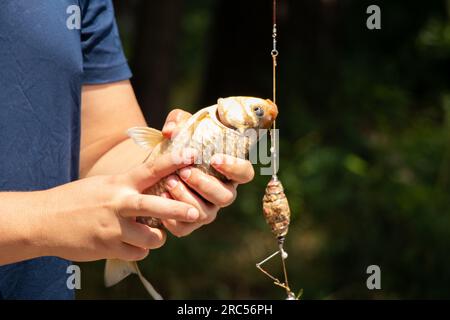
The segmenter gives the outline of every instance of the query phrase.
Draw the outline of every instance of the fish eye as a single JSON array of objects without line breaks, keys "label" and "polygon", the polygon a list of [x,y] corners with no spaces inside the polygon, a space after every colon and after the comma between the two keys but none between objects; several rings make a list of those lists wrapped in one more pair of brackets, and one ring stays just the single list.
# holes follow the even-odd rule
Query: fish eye
[{"label": "fish eye", "polygon": [[264,116],[264,110],[259,106],[255,106],[257,107],[253,107],[255,108],[253,109],[256,115],[256,116],[260,118]]}]

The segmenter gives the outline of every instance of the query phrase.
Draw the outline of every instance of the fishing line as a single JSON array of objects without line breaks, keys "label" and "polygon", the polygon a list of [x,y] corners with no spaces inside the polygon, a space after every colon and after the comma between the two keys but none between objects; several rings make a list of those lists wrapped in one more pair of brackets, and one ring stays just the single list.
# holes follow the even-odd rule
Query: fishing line
[{"label": "fishing line", "polygon": [[[277,47],[277,0],[273,0],[273,25],[272,29],[273,47],[271,53],[272,58],[273,74],[273,103],[276,104],[277,102],[277,58],[279,54]],[[275,119],[271,132],[271,152],[273,167],[273,173],[272,175],[273,179],[277,179],[277,147],[276,130],[277,126]]]},{"label": "fishing line", "polygon": [[[263,211],[266,221],[270,226],[278,241],[278,251],[256,264],[257,268],[272,280],[274,284],[285,289],[288,300],[298,299],[302,293],[301,291],[298,296],[293,293],[289,286],[287,269],[285,260],[287,259],[288,255],[284,248],[284,244],[290,222],[290,210],[287,198],[284,192],[283,186],[277,175],[278,169],[278,149],[277,142],[278,138],[276,121],[274,121],[272,129],[270,130],[271,144],[272,176],[267,186],[263,201]],[[273,102],[277,104],[277,69],[279,52],[277,48],[278,33],[277,26],[277,0],[273,0],[273,5],[272,9],[273,13],[272,26],[272,48],[271,52],[272,62],[272,70],[273,74],[272,81]],[[284,279],[283,283],[266,270],[261,266],[273,258],[280,253]]]}]

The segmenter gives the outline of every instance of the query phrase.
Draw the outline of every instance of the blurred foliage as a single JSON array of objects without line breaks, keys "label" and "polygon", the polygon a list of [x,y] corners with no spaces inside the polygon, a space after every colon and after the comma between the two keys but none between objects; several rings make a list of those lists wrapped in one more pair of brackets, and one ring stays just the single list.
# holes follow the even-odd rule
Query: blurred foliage
[{"label": "blurred foliage", "polygon": [[[450,1],[377,1],[382,10],[382,30],[370,31],[365,28],[367,1],[309,1],[285,0],[280,8],[280,62],[279,97],[281,140],[281,160],[280,175],[289,198],[293,215],[292,224],[287,240],[288,262],[292,287],[297,290],[303,288],[306,299],[370,298],[450,298],[450,257],[448,253],[450,230]],[[215,223],[182,240],[170,237],[163,249],[153,251],[141,266],[148,278],[167,298],[283,298],[283,292],[256,270],[255,263],[276,250],[276,243],[262,218],[261,199],[268,177],[257,175],[255,181],[239,188],[239,197],[233,206],[222,211]],[[228,94],[227,88],[246,88],[234,95],[255,94],[270,96],[270,5],[269,1],[209,1],[185,0],[176,63],[177,75],[172,87],[171,102],[192,111],[204,106],[197,103],[207,96]],[[135,276],[111,289],[103,289],[102,276],[103,262],[83,265],[83,289],[78,298],[148,298]],[[382,291],[369,291],[366,287],[366,267],[372,264],[380,265],[382,272]],[[227,64],[226,59],[211,64],[213,48],[223,50],[236,66],[233,78],[219,64]],[[235,24],[241,27],[240,32],[226,35],[223,30]],[[282,276],[278,260],[267,267]],[[236,47],[232,39],[250,43],[246,48]],[[217,28],[218,21],[229,21],[225,28]],[[227,18],[219,19],[228,4]],[[259,41],[259,35],[267,38],[266,42]],[[202,93],[202,87],[208,87],[208,93]]]}]

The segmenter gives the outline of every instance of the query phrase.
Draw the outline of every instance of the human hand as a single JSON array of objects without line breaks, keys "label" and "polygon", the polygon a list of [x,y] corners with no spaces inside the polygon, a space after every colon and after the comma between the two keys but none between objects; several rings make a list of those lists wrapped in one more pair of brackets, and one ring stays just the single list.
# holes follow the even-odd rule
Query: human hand
[{"label": "human hand", "polygon": [[103,259],[118,259],[132,261],[140,260],[146,257],[150,249],[158,248],[164,244],[166,237],[164,231],[151,228],[135,221],[137,216],[146,216],[186,223],[197,221],[199,213],[195,206],[188,203],[151,195],[143,195],[142,191],[153,185],[163,178],[181,168],[194,163],[196,152],[188,149],[183,152],[184,161],[175,163],[173,155],[163,155],[152,163],[146,163],[124,174],[107,176],[98,176],[81,180],[39,193],[39,204],[44,209],[44,213],[35,218],[35,232],[39,233],[38,242],[42,249],[41,255],[57,256],[76,261],[89,261]]},{"label": "human hand", "polygon": [[[188,166],[179,171],[179,175],[171,175],[166,180],[166,187],[169,193],[163,194],[164,197],[181,201],[194,206],[200,211],[200,217],[198,221],[192,222],[188,222],[171,219],[163,219],[163,224],[170,232],[179,237],[185,236],[204,225],[214,221],[220,208],[228,206],[236,199],[236,189],[239,184],[243,184],[252,180],[254,176],[254,172],[252,164],[248,161],[225,155],[217,154],[212,157],[211,162],[212,166],[231,181],[227,184],[214,177],[204,173],[200,170],[191,166]],[[182,124],[190,118],[191,114],[180,109],[176,109],[168,114],[162,133],[167,138],[171,138],[177,134]]]}]

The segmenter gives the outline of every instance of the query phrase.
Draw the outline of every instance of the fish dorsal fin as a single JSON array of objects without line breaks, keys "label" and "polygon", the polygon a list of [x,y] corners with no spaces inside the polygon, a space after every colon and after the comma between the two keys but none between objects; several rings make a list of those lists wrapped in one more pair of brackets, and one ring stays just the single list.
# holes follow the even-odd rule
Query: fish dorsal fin
[{"label": "fish dorsal fin", "polygon": [[136,144],[146,149],[151,149],[164,140],[164,138],[161,131],[152,128],[146,127],[132,127],[127,132],[128,136],[133,139]]},{"label": "fish dorsal fin", "polygon": [[[146,127],[132,127],[127,132],[128,136],[133,139],[136,144],[146,149],[152,149],[158,144],[164,140],[164,138],[161,131],[152,128]],[[202,119],[215,113],[217,109],[217,105],[215,105],[210,107],[204,108],[195,113],[193,116],[191,116],[183,126],[179,133],[181,136],[195,129],[195,125],[199,123]]]}]

